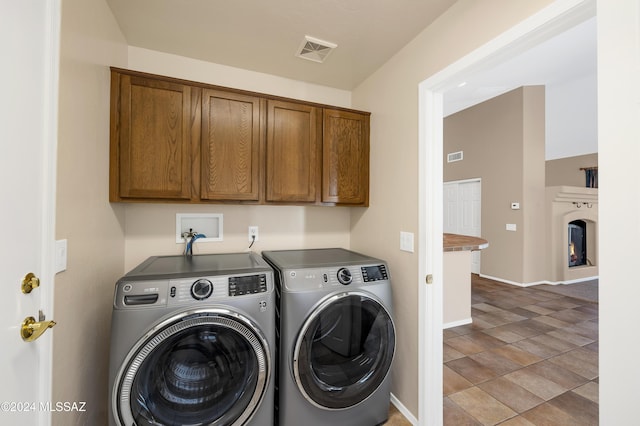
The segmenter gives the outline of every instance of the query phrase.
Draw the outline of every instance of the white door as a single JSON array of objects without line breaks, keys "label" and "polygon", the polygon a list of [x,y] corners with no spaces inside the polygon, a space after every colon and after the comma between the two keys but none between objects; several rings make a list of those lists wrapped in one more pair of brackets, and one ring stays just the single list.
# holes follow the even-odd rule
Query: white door
[{"label": "white door", "polygon": [[[473,180],[449,182],[444,183],[443,194],[443,232],[481,237],[481,182],[478,178]],[[480,274],[481,251],[474,251],[472,255],[471,273]]]},{"label": "white door", "polygon": [[[48,321],[52,316],[53,273],[55,193],[55,159],[57,124],[57,96],[58,52],[60,5],[59,0],[34,1],[2,0],[0,4],[0,44],[3,58],[0,70],[0,79],[4,84],[4,96],[0,106],[0,174],[2,207],[0,211],[0,223],[4,226],[0,246],[0,327],[0,375],[2,382],[0,389],[0,424],[45,425],[50,423],[51,367],[51,329],[47,330],[41,337],[32,342],[24,342],[20,334],[20,325],[26,317],[34,317],[38,322],[40,310]],[[23,277],[30,271],[40,278],[40,286],[27,295],[20,290]]]}]

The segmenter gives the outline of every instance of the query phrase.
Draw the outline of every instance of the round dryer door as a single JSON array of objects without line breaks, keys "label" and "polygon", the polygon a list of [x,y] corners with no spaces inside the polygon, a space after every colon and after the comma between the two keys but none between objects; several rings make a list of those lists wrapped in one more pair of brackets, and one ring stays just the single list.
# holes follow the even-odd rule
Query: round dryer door
[{"label": "round dryer door", "polygon": [[308,401],[320,408],[341,409],[353,406],[368,398],[381,384],[389,372],[395,349],[395,334],[393,322],[388,312],[380,302],[368,295],[357,292],[337,294],[325,300],[309,317],[303,325],[294,349],[293,365],[294,375],[299,389]]},{"label": "round dryer door", "polygon": [[117,406],[116,417],[125,425],[242,425],[249,419],[260,402],[268,381],[269,353],[267,343],[257,327],[247,318],[226,310],[211,309],[187,312],[173,317],[154,328],[133,348],[119,374],[113,396]]}]

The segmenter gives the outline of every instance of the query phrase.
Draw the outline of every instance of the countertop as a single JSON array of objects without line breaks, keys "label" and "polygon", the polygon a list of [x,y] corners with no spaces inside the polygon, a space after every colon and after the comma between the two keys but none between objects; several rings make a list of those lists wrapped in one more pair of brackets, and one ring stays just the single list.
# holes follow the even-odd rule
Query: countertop
[{"label": "countertop", "polygon": [[458,251],[463,251],[467,250],[470,251],[483,249],[488,247],[488,241],[484,239],[477,237],[455,234],[443,233],[443,252]]}]

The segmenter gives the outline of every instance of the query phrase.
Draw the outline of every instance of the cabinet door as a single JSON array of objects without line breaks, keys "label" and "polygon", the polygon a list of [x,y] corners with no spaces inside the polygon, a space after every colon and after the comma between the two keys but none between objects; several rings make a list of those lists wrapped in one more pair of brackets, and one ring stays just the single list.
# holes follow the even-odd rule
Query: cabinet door
[{"label": "cabinet door", "polygon": [[202,109],[201,172],[201,200],[259,200],[260,192],[260,147],[261,143],[260,122],[260,98],[214,90],[204,90]]},{"label": "cabinet door", "polygon": [[323,163],[322,202],[341,204],[368,205],[369,179],[369,115],[330,109],[323,109]]},{"label": "cabinet door", "polygon": [[[190,168],[190,87],[175,83],[135,76],[121,75],[111,81],[120,83],[120,95],[116,101],[119,106],[119,128],[112,132],[112,144],[117,145],[115,168],[113,162],[111,173],[119,177],[116,184],[112,178],[112,184],[117,185],[119,198],[123,198],[188,200],[190,196],[191,173]],[[115,192],[112,187],[112,199]]]},{"label": "cabinet door", "polygon": [[318,202],[320,185],[321,127],[321,110],[313,106],[309,105],[269,100],[268,104],[267,121],[267,164],[266,201],[271,202]]}]

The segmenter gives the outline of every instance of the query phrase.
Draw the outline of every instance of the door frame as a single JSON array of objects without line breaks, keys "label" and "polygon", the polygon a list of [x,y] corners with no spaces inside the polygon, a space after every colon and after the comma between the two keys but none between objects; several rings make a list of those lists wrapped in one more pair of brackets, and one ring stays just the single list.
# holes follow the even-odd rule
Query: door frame
[{"label": "door frame", "polygon": [[[40,286],[41,294],[41,308],[51,318],[55,318],[54,303],[56,264],[55,258],[57,178],[58,122],[59,100],[59,84],[62,0],[50,0],[46,2],[45,28],[44,33],[46,34],[44,67],[43,71],[44,89],[42,104],[44,109],[43,154],[42,212],[41,259],[41,276],[44,284]],[[42,343],[40,355],[40,374],[38,386],[39,401],[53,401],[52,395],[53,349],[53,333],[46,333],[38,340]],[[51,424],[51,411],[41,410],[39,414],[39,424]]]},{"label": "door frame", "polygon": [[[418,425],[439,425],[443,424],[442,365],[442,307],[443,274],[442,270],[443,176],[443,94],[479,70],[493,67],[595,15],[595,0],[557,0],[548,6],[419,84],[419,169],[418,184],[419,188],[418,211],[418,279],[419,283],[418,368]],[[430,276],[432,283],[425,285],[424,280]]]}]

